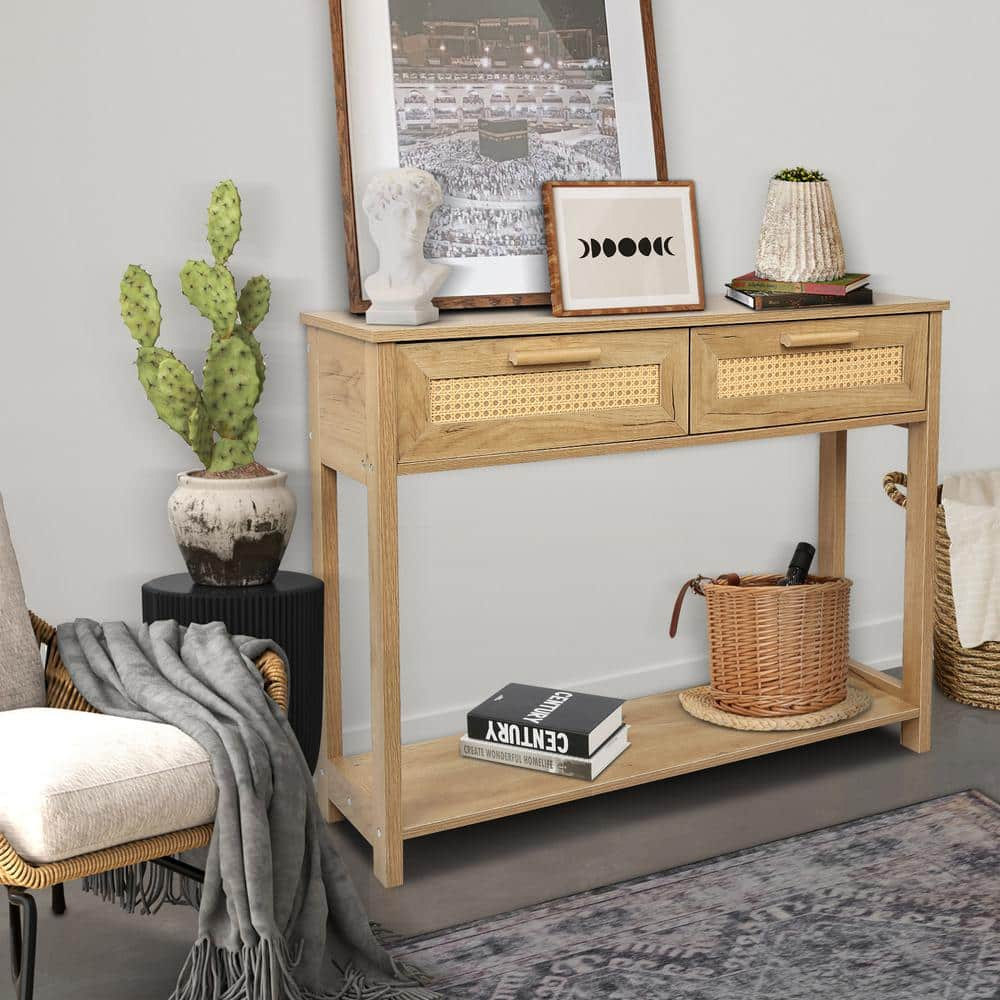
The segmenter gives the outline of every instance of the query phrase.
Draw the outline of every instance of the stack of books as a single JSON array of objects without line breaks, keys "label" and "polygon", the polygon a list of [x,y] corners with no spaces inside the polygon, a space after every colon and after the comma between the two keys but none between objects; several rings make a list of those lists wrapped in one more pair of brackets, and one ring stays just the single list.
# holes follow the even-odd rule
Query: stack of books
[{"label": "stack of books", "polygon": [[868,274],[848,274],[839,279],[827,282],[793,282],[773,281],[760,278],[753,272],[734,278],[727,286],[727,298],[754,310],[801,308],[814,306],[867,305],[872,303],[873,295]]},{"label": "stack of books", "polygon": [[623,700],[520,684],[509,684],[469,713],[467,719],[467,734],[460,740],[460,753],[465,757],[593,781],[629,747],[629,727],[623,724]]}]

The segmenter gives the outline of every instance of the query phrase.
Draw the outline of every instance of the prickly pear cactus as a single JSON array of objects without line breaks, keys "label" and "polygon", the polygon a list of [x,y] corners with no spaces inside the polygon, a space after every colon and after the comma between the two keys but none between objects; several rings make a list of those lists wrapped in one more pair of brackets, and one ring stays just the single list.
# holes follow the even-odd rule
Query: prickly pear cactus
[{"label": "prickly pear cactus", "polygon": [[226,180],[215,186],[208,209],[208,240],[215,264],[190,259],[180,271],[181,287],[186,298],[213,327],[203,374],[203,386],[200,390],[191,371],[169,351],[157,345],[161,323],[161,306],[151,275],[137,265],[128,266],[120,284],[120,301],[122,320],[138,345],[136,364],[139,380],[158,416],[190,445],[209,471],[220,472],[253,463],[260,433],[254,410],[262,393],[266,368],[261,346],[254,333],[268,313],[271,292],[269,280],[263,276],[250,278],[237,298],[235,279],[226,265],[242,232],[241,200],[234,182]]},{"label": "prickly pear cactus", "polygon": [[240,439],[254,415],[254,408],[260,397],[260,384],[253,355],[248,347],[236,336],[225,338],[213,338],[203,371],[203,388],[202,397],[213,426],[224,438]]},{"label": "prickly pear cactus", "polygon": [[147,390],[147,395],[161,419],[176,432],[183,437],[188,433],[189,417],[199,401],[199,393],[192,374],[184,364],[172,358],[168,358],[159,365],[156,382]]},{"label": "prickly pear cactus", "polygon": [[175,357],[170,351],[157,347],[140,347],[137,356],[137,365],[139,381],[148,395],[151,389],[156,385],[159,367],[163,361]]},{"label": "prickly pear cactus", "polygon": [[253,454],[259,442],[260,432],[257,417],[254,415],[247,425],[240,439],[250,450]]},{"label": "prickly pear cactus", "polygon": [[204,465],[208,468],[212,462],[215,439],[215,434],[203,400],[199,399],[196,405],[189,415],[187,440]]},{"label": "prickly pear cactus", "polygon": [[242,327],[238,326],[233,330],[233,335],[243,341],[249,349],[254,358],[257,376],[262,390],[264,384],[266,373],[266,365],[260,344],[254,334]]},{"label": "prickly pear cactus", "polygon": [[269,310],[271,294],[270,283],[266,277],[259,275],[249,279],[239,296],[238,305],[238,312],[242,327],[251,334],[257,328],[266,316]]},{"label": "prickly pear cactus", "polygon": [[227,335],[233,330],[237,315],[237,300],[233,276],[224,265],[212,266],[203,261],[188,260],[180,271],[181,288],[186,298],[213,326],[216,333]]},{"label": "prickly pear cactus", "polygon": [[254,461],[253,451],[247,443],[242,441],[220,438],[215,441],[209,471],[226,471],[230,469],[250,464]]},{"label": "prickly pear cactus", "polygon": [[138,265],[130,265],[123,276],[120,287],[120,303],[122,319],[133,337],[141,347],[152,348],[159,336],[161,320],[161,309],[157,293],[149,274]]},{"label": "prickly pear cactus", "polygon": [[213,191],[208,209],[208,241],[217,265],[222,266],[228,261],[241,234],[242,223],[241,202],[238,190],[230,179],[219,183]]}]

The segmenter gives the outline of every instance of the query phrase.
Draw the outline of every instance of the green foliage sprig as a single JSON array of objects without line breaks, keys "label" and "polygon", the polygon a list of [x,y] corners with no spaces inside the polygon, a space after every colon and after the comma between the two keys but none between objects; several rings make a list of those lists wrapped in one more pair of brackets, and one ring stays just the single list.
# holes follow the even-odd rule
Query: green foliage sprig
[{"label": "green foliage sprig", "polygon": [[774,179],[783,181],[807,183],[808,182],[822,182],[828,180],[821,171],[815,170],[810,170],[801,166],[791,168],[787,168],[780,171],[774,175]]},{"label": "green foliage sprig", "polygon": [[262,274],[249,279],[238,296],[234,278],[226,265],[242,232],[242,213],[239,192],[231,180],[219,182],[212,194],[208,212],[208,240],[215,262],[188,260],[180,271],[181,289],[188,300],[214,328],[203,370],[203,386],[200,390],[191,371],[167,349],[157,346],[162,319],[158,295],[149,273],[137,265],[128,266],[120,284],[121,317],[138,345],[137,367],[139,380],[160,419],[184,439],[209,471],[220,472],[251,464],[259,438],[259,426],[254,411],[262,393],[266,369],[261,347],[254,332],[267,315],[272,287]]}]

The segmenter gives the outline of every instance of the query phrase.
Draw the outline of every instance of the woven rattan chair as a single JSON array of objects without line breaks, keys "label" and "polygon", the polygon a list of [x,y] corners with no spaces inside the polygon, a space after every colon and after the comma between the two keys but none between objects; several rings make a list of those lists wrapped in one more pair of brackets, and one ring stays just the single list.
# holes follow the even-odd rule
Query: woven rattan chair
[{"label": "woven rattan chair", "polygon": [[[21,858],[0,832],[0,884],[7,887],[10,915],[12,976],[19,1000],[31,1000],[33,994],[37,923],[37,909],[31,892],[51,888],[53,910],[57,915],[65,912],[64,883],[143,862],[153,862],[196,879],[201,873],[175,860],[175,855],[209,845],[213,825],[202,826],[132,842],[50,864],[33,865]],[[75,688],[59,655],[54,628],[32,614],[32,622],[37,639],[46,652],[45,673],[47,707],[84,712],[95,712]],[[283,709],[288,709],[288,682],[283,660],[273,652],[265,652],[257,662],[267,694]]]}]

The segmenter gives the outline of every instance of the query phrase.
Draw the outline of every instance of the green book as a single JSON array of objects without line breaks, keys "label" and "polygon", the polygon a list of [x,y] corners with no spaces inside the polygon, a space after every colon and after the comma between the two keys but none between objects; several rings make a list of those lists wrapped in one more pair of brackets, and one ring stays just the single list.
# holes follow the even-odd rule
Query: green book
[{"label": "green book", "polygon": [[786,294],[835,295],[843,296],[855,291],[867,284],[871,275],[858,273],[846,274],[841,278],[826,282],[805,282],[775,281],[759,278],[753,271],[732,280],[730,286],[743,292],[771,294],[775,293]]}]

